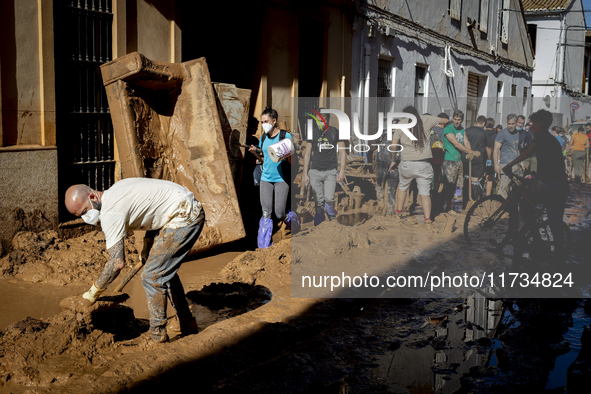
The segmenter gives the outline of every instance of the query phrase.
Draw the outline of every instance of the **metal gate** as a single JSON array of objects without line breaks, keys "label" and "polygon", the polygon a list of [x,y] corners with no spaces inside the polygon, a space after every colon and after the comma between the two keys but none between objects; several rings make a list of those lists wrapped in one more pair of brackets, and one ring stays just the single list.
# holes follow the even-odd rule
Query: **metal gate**
[{"label": "metal gate", "polygon": [[114,159],[113,128],[99,66],[112,60],[112,0],[61,0],[54,10],[54,22],[60,33],[56,33],[56,65],[62,69],[56,72],[57,89],[61,89],[68,94],[58,94],[58,145],[59,153],[62,157],[60,161],[60,177],[65,178],[69,184],[83,183],[98,191],[102,191],[110,187],[114,182],[115,163]]}]

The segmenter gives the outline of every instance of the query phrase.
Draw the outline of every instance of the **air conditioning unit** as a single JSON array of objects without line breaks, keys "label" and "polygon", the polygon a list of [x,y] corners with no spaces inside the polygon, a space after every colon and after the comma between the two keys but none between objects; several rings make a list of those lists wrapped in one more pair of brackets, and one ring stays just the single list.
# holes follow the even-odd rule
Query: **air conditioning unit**
[{"label": "air conditioning unit", "polygon": [[388,37],[393,37],[395,36],[395,32],[394,29],[388,26],[386,26],[383,30],[383,34]]}]

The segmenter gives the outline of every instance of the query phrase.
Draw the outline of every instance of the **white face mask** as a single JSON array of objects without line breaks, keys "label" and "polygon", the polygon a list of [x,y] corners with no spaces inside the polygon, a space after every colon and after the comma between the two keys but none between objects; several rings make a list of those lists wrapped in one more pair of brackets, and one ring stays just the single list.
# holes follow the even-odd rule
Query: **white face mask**
[{"label": "white face mask", "polygon": [[268,123],[264,123],[263,125],[262,123],[262,127],[265,133],[269,133],[273,128],[273,125]]},{"label": "white face mask", "polygon": [[92,201],[89,196],[89,200],[91,203],[91,207],[93,207],[93,209],[88,210],[85,214],[81,216],[84,221],[88,224],[92,225],[96,225],[99,221],[100,211],[94,208]]}]

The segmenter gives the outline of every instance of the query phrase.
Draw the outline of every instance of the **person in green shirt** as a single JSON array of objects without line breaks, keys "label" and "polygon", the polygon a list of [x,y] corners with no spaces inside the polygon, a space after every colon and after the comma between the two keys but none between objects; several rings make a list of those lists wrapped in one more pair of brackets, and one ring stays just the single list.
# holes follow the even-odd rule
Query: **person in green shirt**
[{"label": "person in green shirt", "polygon": [[443,132],[443,138],[445,153],[443,168],[444,175],[443,180],[443,198],[448,211],[452,206],[452,201],[458,179],[463,173],[462,157],[460,152],[471,154],[476,157],[480,157],[480,152],[476,151],[472,151],[468,139],[464,137],[464,128],[461,126],[464,119],[464,113],[460,110],[455,110],[452,119],[452,123],[446,127]]}]

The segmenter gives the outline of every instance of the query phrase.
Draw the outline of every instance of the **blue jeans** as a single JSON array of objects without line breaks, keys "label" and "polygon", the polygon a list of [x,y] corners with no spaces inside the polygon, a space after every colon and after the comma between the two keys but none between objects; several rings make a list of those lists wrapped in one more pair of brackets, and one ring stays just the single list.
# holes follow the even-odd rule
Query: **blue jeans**
[{"label": "blue jeans", "polygon": [[192,317],[181,281],[177,273],[183,259],[197,240],[202,230],[206,218],[203,209],[197,219],[190,225],[181,228],[171,229],[160,229],[155,239],[142,274],[142,283],[146,292],[148,308],[150,317],[150,334],[153,340],[159,341],[164,338],[166,333],[167,316],[166,312],[168,299],[175,309],[178,317],[181,322],[190,320]]},{"label": "blue jeans", "polygon": [[334,195],[336,187],[336,180],[338,173],[337,169],[322,171],[314,169],[311,169],[307,172],[310,179],[310,185],[316,197],[317,212],[319,208],[323,211],[325,203],[334,207],[335,201]]}]

